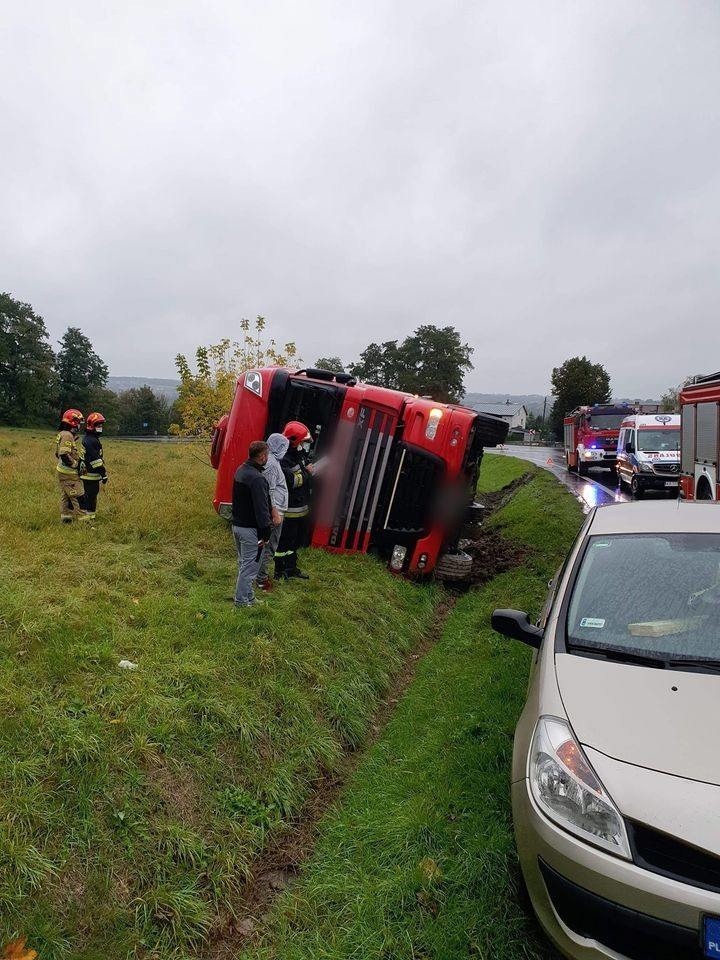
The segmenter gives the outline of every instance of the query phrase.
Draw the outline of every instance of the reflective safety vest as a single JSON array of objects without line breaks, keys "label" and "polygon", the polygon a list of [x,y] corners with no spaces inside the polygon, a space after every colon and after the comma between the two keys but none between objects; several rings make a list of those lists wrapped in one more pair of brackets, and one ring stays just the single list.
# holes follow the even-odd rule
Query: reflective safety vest
[{"label": "reflective safety vest", "polygon": [[[58,473],[78,477],[78,471],[81,461],[81,457],[78,448],[78,439],[68,430],[61,430],[56,437],[56,448],[55,455],[57,460],[57,464],[56,468]],[[68,455],[74,466],[69,466],[61,459],[63,455]]]}]

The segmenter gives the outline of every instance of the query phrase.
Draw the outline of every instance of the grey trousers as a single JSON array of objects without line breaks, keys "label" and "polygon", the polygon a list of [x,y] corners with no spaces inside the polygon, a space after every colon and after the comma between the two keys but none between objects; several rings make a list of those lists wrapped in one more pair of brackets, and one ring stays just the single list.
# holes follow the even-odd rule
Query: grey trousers
[{"label": "grey trousers", "polygon": [[255,600],[252,584],[257,575],[260,563],[257,558],[258,548],[258,534],[255,528],[238,527],[233,525],[232,529],[238,553],[239,568],[235,592],[235,604],[243,606],[253,605]]},{"label": "grey trousers", "polygon": [[270,562],[273,558],[279,543],[282,527],[282,523],[278,526],[273,526],[270,537],[265,546],[263,551],[257,576],[258,582],[262,582],[268,579]]}]

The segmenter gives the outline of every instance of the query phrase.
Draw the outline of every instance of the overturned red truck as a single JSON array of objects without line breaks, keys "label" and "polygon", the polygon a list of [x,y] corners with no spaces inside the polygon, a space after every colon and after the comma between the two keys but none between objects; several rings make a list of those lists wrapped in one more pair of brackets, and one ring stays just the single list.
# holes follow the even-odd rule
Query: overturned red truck
[{"label": "overturned red truck", "polygon": [[287,421],[296,420],[307,425],[313,437],[312,459],[321,465],[312,520],[311,545],[342,553],[375,551],[383,557],[393,571],[411,576],[433,574],[445,580],[466,580],[471,574],[472,558],[458,547],[465,525],[478,522],[483,508],[474,499],[483,448],[503,442],[509,427],[503,420],[465,408],[358,382],[348,374],[312,369],[295,372],[278,367],[249,370],[238,378],[231,412],[220,420],[214,434],[210,460],[218,471],[214,503],[218,513],[229,518],[234,472],[247,455],[249,442],[282,430]]}]

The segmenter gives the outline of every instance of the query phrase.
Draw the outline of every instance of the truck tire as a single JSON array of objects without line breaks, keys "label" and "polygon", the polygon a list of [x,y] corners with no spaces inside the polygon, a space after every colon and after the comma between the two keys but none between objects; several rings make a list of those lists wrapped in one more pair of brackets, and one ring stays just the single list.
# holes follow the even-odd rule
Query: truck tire
[{"label": "truck tire", "polygon": [[587,476],[588,472],[588,465],[579,461],[578,464],[578,474],[581,476]]},{"label": "truck tire", "polygon": [[462,550],[454,550],[441,554],[435,567],[434,572],[436,579],[446,582],[466,582],[470,580],[473,562],[472,557]]},{"label": "truck tire", "polygon": [[644,490],[642,485],[637,474],[634,474],[632,478],[630,486],[631,492],[634,498],[638,499],[642,499],[644,495]]},{"label": "truck tire", "polygon": [[697,484],[696,495],[696,500],[713,501],[712,490],[709,482],[705,477],[701,477]]}]

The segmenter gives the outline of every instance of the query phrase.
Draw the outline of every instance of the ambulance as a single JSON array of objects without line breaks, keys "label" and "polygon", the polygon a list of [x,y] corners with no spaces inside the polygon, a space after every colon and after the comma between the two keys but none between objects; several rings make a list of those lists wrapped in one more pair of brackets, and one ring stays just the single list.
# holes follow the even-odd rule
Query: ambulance
[{"label": "ambulance", "polygon": [[624,419],[620,428],[617,453],[617,470],[620,486],[629,488],[635,498],[641,498],[647,490],[663,491],[675,497],[679,491],[680,465],[680,416],[673,414],[655,414],[651,415],[632,415]]}]

